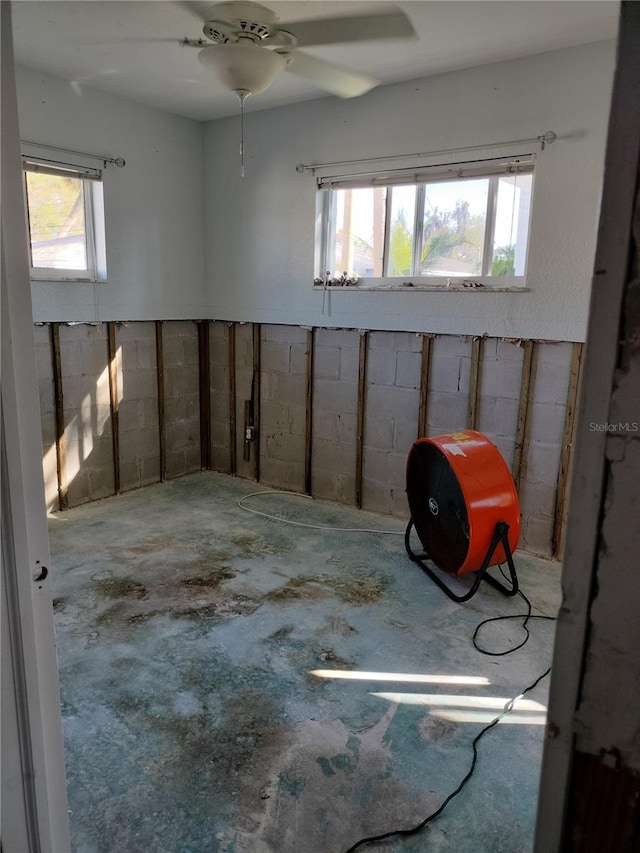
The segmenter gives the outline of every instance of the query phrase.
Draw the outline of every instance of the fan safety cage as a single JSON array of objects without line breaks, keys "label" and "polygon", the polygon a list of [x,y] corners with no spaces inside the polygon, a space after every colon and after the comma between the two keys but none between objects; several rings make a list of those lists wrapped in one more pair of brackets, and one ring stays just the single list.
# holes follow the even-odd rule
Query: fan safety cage
[{"label": "fan safety cage", "polygon": [[[520,514],[518,498],[511,472],[496,446],[482,434],[474,430],[465,430],[451,434],[418,439],[409,451],[406,474],[408,503],[416,532],[429,558],[437,567],[455,576],[479,571],[487,554],[497,523],[504,522],[509,525],[508,542],[512,552],[517,548],[520,532]],[[504,547],[498,544],[488,565],[503,563],[507,559]]]}]

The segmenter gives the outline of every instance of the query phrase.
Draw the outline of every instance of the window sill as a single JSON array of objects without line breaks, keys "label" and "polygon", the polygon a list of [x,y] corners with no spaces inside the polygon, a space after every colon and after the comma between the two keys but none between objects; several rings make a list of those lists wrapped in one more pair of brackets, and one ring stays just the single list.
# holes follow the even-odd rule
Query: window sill
[{"label": "window sill", "polygon": [[31,283],[51,283],[55,284],[68,282],[69,283],[82,283],[86,284],[93,283],[105,283],[109,280],[105,278],[87,277],[78,277],[66,276],[62,277],[44,276],[37,276],[31,275],[30,278]]},{"label": "window sill", "polygon": [[342,285],[313,285],[314,291],[325,291],[323,290],[350,292],[364,291],[369,292],[382,291],[387,292],[391,291],[396,293],[401,292],[407,293],[416,292],[441,292],[490,293],[500,292],[521,293],[530,292],[530,288],[523,286],[506,285],[502,286],[479,284],[480,285],[442,284],[386,285],[369,285],[363,284],[340,286]]}]

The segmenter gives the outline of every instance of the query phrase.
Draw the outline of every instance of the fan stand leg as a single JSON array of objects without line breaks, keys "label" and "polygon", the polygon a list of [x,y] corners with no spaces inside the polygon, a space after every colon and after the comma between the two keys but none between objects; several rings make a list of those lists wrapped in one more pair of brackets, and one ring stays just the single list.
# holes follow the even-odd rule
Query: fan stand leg
[{"label": "fan stand leg", "polygon": [[[508,539],[509,525],[505,522],[496,523],[492,538],[480,569],[475,574],[475,578],[472,585],[468,591],[462,595],[457,595],[442,578],[440,574],[436,574],[427,564],[428,554],[417,554],[411,549],[410,536],[414,521],[410,517],[405,533],[405,548],[411,560],[419,565],[450,599],[459,603],[466,602],[474,596],[483,579],[506,596],[513,596],[518,593],[519,587],[516,571]],[[502,545],[505,553],[511,582],[508,586],[487,573],[491,559],[498,545]]]}]

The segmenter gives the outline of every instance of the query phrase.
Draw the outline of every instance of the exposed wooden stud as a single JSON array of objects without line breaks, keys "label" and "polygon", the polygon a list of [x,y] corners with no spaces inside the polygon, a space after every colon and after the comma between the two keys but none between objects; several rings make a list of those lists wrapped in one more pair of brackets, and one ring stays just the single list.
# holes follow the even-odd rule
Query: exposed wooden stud
[{"label": "exposed wooden stud", "polygon": [[60,511],[68,508],[66,469],[66,448],[62,374],[59,329],[59,323],[50,323],[50,334],[53,380],[55,416],[56,434],[56,460],[58,491],[58,504]]},{"label": "exposed wooden stud", "polygon": [[476,338],[472,340],[469,395],[468,400],[467,423],[469,429],[477,429],[480,370],[482,360],[483,348],[483,338]]},{"label": "exposed wooden stud", "polygon": [[425,437],[427,433],[428,392],[429,390],[431,363],[433,344],[433,338],[428,335],[422,335],[421,363],[419,401],[418,422],[418,431],[417,438]]},{"label": "exposed wooden stud", "polygon": [[516,434],[512,472],[517,490],[519,488],[523,470],[523,458],[527,432],[529,409],[534,384],[537,352],[537,346],[534,341],[528,340],[524,344],[524,352]]},{"label": "exposed wooden stud", "polygon": [[117,495],[120,491],[120,456],[119,433],[119,409],[117,352],[116,343],[116,323],[111,321],[107,323],[109,382],[110,408],[113,452],[114,489]]},{"label": "exposed wooden stud", "polygon": [[314,345],[315,337],[313,328],[307,329],[306,342],[306,409],[305,432],[305,494],[312,495],[312,447],[313,425],[313,383],[314,361]]},{"label": "exposed wooden stud", "polygon": [[252,389],[253,401],[254,451],[254,477],[257,483],[260,481],[260,400],[261,378],[261,326],[257,323],[253,323],[253,385]]},{"label": "exposed wooden stud", "polygon": [[199,367],[199,391],[200,425],[201,470],[211,470],[211,408],[210,355],[210,322],[206,320],[198,321]]},{"label": "exposed wooden stud", "polygon": [[358,382],[357,415],[356,456],[355,489],[356,507],[362,508],[364,439],[366,396],[366,380],[368,345],[368,331],[360,332],[359,357]]},{"label": "exposed wooden stud", "polygon": [[160,461],[160,482],[166,481],[166,438],[165,415],[165,396],[164,373],[163,344],[163,329],[162,320],[155,321],[156,339],[157,392],[158,406],[159,453]]},{"label": "exposed wooden stud", "polygon": [[583,345],[579,343],[573,343],[565,415],[560,466],[558,472],[552,541],[552,553],[554,557],[560,557],[567,492],[568,479],[570,466],[578,392],[580,369],[581,371]]},{"label": "exposed wooden stud", "polygon": [[236,327],[234,322],[228,324],[228,366],[229,388],[229,466],[230,474],[235,476],[237,471],[237,447],[236,424]]}]

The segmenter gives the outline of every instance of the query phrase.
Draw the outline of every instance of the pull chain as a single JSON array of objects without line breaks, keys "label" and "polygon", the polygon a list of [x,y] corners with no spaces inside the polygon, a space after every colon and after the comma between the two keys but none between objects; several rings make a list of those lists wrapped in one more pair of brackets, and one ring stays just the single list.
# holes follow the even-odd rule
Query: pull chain
[{"label": "pull chain", "polygon": [[241,108],[241,132],[239,152],[240,154],[240,174],[241,178],[245,178],[244,155],[244,102],[246,98],[250,93],[248,90],[236,90],[236,92],[240,100]]}]

